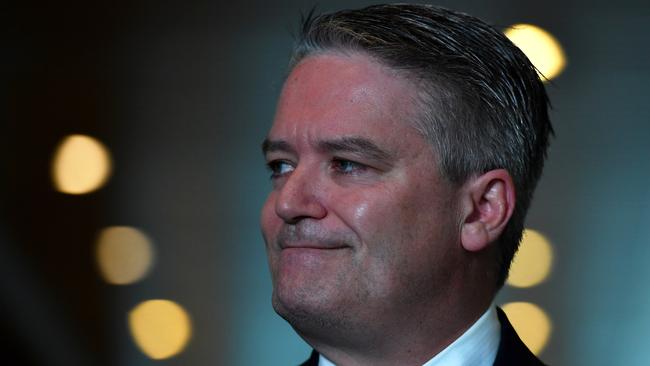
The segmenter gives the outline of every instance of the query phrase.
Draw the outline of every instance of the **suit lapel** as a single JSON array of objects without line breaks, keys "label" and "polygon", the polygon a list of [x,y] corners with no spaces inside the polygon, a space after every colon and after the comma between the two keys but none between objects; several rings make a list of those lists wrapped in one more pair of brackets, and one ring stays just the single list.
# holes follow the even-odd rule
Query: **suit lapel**
[{"label": "suit lapel", "polygon": [[497,354],[494,364],[494,366],[510,366],[514,365],[519,366],[545,366],[525,345],[521,340],[510,323],[505,313],[499,308],[497,308],[498,317],[501,325],[501,337]]}]

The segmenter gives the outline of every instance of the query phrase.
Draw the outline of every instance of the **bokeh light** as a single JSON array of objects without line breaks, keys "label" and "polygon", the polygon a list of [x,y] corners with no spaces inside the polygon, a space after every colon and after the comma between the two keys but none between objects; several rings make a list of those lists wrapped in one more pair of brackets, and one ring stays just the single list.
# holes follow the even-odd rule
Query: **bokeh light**
[{"label": "bokeh light", "polygon": [[58,191],[69,194],[83,194],[91,192],[101,187],[107,180],[111,171],[111,161],[109,152],[103,144],[97,140],[91,137],[83,135],[70,135],[62,141],[54,155],[52,166],[52,176],[55,187]]},{"label": "bokeh light", "polygon": [[545,30],[539,27],[528,24],[515,24],[504,31],[504,34],[518,47],[522,50],[537,69],[542,76],[549,80],[559,75],[564,69],[566,65],[566,59],[565,54],[558,40]]},{"label": "bokeh light", "polygon": [[506,304],[502,307],[513,327],[521,339],[526,345],[535,355],[539,355],[543,350],[547,343],[550,337],[552,329],[552,324],[547,314],[540,308],[534,304],[526,302],[514,302]]},{"label": "bokeh light", "polygon": [[525,229],[520,247],[513,260],[507,281],[508,285],[521,288],[530,287],[537,285],[544,281],[550,273],[552,268],[553,253],[551,244],[543,235],[536,231],[531,229]]},{"label": "bokeh light", "polygon": [[186,311],[179,305],[172,301],[156,299],[158,300],[148,300],[138,305],[130,312],[128,317],[130,330],[135,342],[142,351],[149,357],[153,359],[163,359],[171,357],[181,352],[186,346],[190,339],[192,330],[190,318]]},{"label": "bokeh light", "polygon": [[102,276],[108,283],[121,285],[133,283],[143,278],[148,272],[152,266],[154,258],[154,252],[152,243],[144,233],[135,228],[124,226],[116,226],[103,229],[99,235],[96,246],[96,258],[99,269]]}]

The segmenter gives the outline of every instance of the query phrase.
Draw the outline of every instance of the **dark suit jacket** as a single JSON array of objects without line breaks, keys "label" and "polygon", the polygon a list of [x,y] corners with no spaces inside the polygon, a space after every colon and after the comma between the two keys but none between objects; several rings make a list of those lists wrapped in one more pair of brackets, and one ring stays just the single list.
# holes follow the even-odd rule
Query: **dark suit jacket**
[{"label": "dark suit jacket", "polygon": [[[505,314],[501,309],[497,308],[498,317],[501,325],[501,337],[498,350],[493,366],[543,366],[544,364],[532,354],[524,344],[516,333]],[[318,366],[319,354],[314,350],[309,359],[299,366]]]}]

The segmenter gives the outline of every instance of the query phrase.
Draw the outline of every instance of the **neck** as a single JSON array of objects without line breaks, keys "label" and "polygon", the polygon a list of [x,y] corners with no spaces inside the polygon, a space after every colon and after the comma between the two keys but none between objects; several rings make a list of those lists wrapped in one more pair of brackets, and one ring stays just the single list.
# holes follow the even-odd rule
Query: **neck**
[{"label": "neck", "polygon": [[[424,282],[418,290],[410,292],[416,295],[398,302],[375,301],[366,303],[362,312],[352,314],[338,309],[335,323],[325,318],[315,321],[312,316],[305,316],[290,322],[301,337],[321,354],[339,366],[371,365],[375,366],[392,365],[421,365],[432,358],[447,347],[476,322],[492,303],[496,290],[494,286],[486,286],[486,281],[492,281],[493,275],[484,264],[486,252],[454,267],[456,270],[446,275],[446,281],[431,281],[430,283],[445,283],[444,287],[431,291]],[[328,314],[332,311],[324,311],[320,314]]]}]

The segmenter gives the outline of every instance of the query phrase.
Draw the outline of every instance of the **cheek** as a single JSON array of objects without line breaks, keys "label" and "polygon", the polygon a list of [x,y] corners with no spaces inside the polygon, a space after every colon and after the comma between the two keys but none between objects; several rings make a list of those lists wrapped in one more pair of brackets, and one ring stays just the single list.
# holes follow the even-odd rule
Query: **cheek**
[{"label": "cheek", "polygon": [[354,231],[360,242],[360,249],[363,254],[358,257],[373,263],[373,265],[390,266],[389,262],[398,260],[399,253],[395,253],[397,248],[404,248],[404,241],[408,240],[405,236],[409,235],[409,223],[414,218],[404,209],[408,207],[401,204],[402,195],[396,194],[385,189],[362,192],[364,194],[347,195],[338,201],[346,203],[338,205],[338,214],[349,228]]},{"label": "cheek", "polygon": [[366,217],[368,213],[369,209],[369,203],[364,201],[356,205],[356,206],[353,211],[353,220],[356,222],[362,222]]},{"label": "cheek", "polygon": [[417,214],[416,202],[414,202],[402,192],[386,189],[378,190],[350,197],[346,197],[345,201],[349,203],[346,208],[347,212],[345,216],[348,217],[352,227],[367,235],[371,235],[383,233],[393,235],[406,231],[408,224]]},{"label": "cheek", "polygon": [[328,192],[327,200],[329,209],[330,220],[340,221],[339,225],[343,224],[348,230],[352,230],[360,240],[365,241],[368,234],[376,230],[376,225],[375,221],[377,205],[377,196],[368,192],[352,191],[337,191],[336,193]]},{"label": "cheek", "polygon": [[445,230],[450,226],[449,211],[442,209],[439,197],[434,197],[425,190],[419,190],[414,187],[410,186],[404,189],[383,189],[349,199],[348,202],[355,202],[349,209],[347,216],[349,220],[349,226],[353,228],[361,239],[363,248],[377,263],[387,267],[408,267],[410,263],[426,259],[433,250],[432,245],[450,240]]}]

